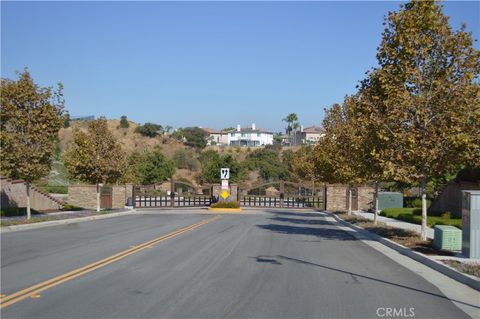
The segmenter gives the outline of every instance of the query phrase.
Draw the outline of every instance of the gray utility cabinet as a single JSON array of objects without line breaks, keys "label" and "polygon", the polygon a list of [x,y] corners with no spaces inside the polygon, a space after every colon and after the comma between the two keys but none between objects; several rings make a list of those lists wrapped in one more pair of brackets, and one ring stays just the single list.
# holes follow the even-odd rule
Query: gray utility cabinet
[{"label": "gray utility cabinet", "polygon": [[464,190],[466,191],[462,191],[462,253],[465,257],[472,258],[480,258],[480,191]]},{"label": "gray utility cabinet", "polygon": [[382,210],[386,208],[403,208],[403,194],[398,192],[378,192],[378,210]]}]

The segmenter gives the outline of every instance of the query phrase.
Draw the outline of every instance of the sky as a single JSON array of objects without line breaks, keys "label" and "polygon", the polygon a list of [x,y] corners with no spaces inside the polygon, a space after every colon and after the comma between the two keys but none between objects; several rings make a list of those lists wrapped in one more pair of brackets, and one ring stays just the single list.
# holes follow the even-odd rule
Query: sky
[{"label": "sky", "polygon": [[[92,115],[118,119],[123,115],[138,123],[151,122],[176,127],[199,126],[219,129],[254,123],[259,127],[280,132],[285,126],[281,119],[294,111],[304,126],[321,125],[325,107],[342,101],[345,95],[355,93],[355,87],[369,69],[376,65],[375,53],[381,39],[383,17],[390,11],[398,10],[400,2],[392,1],[312,2],[74,2],[17,2],[1,1],[1,77],[15,79],[15,71],[28,67],[33,78],[40,86],[52,86],[63,82],[67,109],[72,116]],[[451,17],[450,23],[455,31],[464,21],[476,40],[480,36],[480,2],[443,2],[445,14]]]}]

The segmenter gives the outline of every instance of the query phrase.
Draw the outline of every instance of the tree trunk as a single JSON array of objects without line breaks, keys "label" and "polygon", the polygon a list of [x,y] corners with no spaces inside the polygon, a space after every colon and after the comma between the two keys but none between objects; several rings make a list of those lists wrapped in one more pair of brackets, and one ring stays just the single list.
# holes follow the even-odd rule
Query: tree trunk
[{"label": "tree trunk", "polygon": [[26,193],[27,197],[26,200],[27,208],[26,206],[27,214],[27,219],[31,219],[31,214],[30,197],[30,184],[28,181],[26,184]]},{"label": "tree trunk", "polygon": [[97,199],[96,197],[97,201],[97,212],[100,212],[100,187],[99,183],[96,184],[97,188],[97,195],[96,193]]},{"label": "tree trunk", "polygon": [[378,182],[375,182],[375,193],[374,198],[375,202],[374,211],[374,225],[377,225],[378,213],[379,213],[378,208],[379,203],[378,198]]},{"label": "tree trunk", "polygon": [[422,214],[421,233],[421,239],[425,241],[426,239],[427,241],[427,204],[425,188],[425,180],[423,180],[421,184],[422,200]]},{"label": "tree trunk", "polygon": [[348,194],[348,215],[350,216],[352,213],[352,188],[350,184],[349,183]]}]

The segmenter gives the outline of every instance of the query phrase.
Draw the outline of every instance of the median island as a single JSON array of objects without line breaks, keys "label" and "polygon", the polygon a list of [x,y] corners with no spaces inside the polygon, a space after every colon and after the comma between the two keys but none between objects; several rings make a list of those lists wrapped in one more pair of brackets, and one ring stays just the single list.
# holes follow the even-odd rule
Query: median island
[{"label": "median island", "polygon": [[243,210],[240,208],[240,204],[238,201],[234,201],[228,202],[220,201],[222,202],[218,202],[211,204],[211,205],[208,209],[209,211],[226,212],[240,212]]}]

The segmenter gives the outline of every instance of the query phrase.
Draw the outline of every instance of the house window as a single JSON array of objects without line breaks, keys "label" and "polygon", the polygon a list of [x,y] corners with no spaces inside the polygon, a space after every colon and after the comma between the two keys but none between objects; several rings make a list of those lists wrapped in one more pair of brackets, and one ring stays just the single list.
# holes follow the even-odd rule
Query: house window
[{"label": "house window", "polygon": [[257,133],[257,137],[260,137],[260,133]]}]

